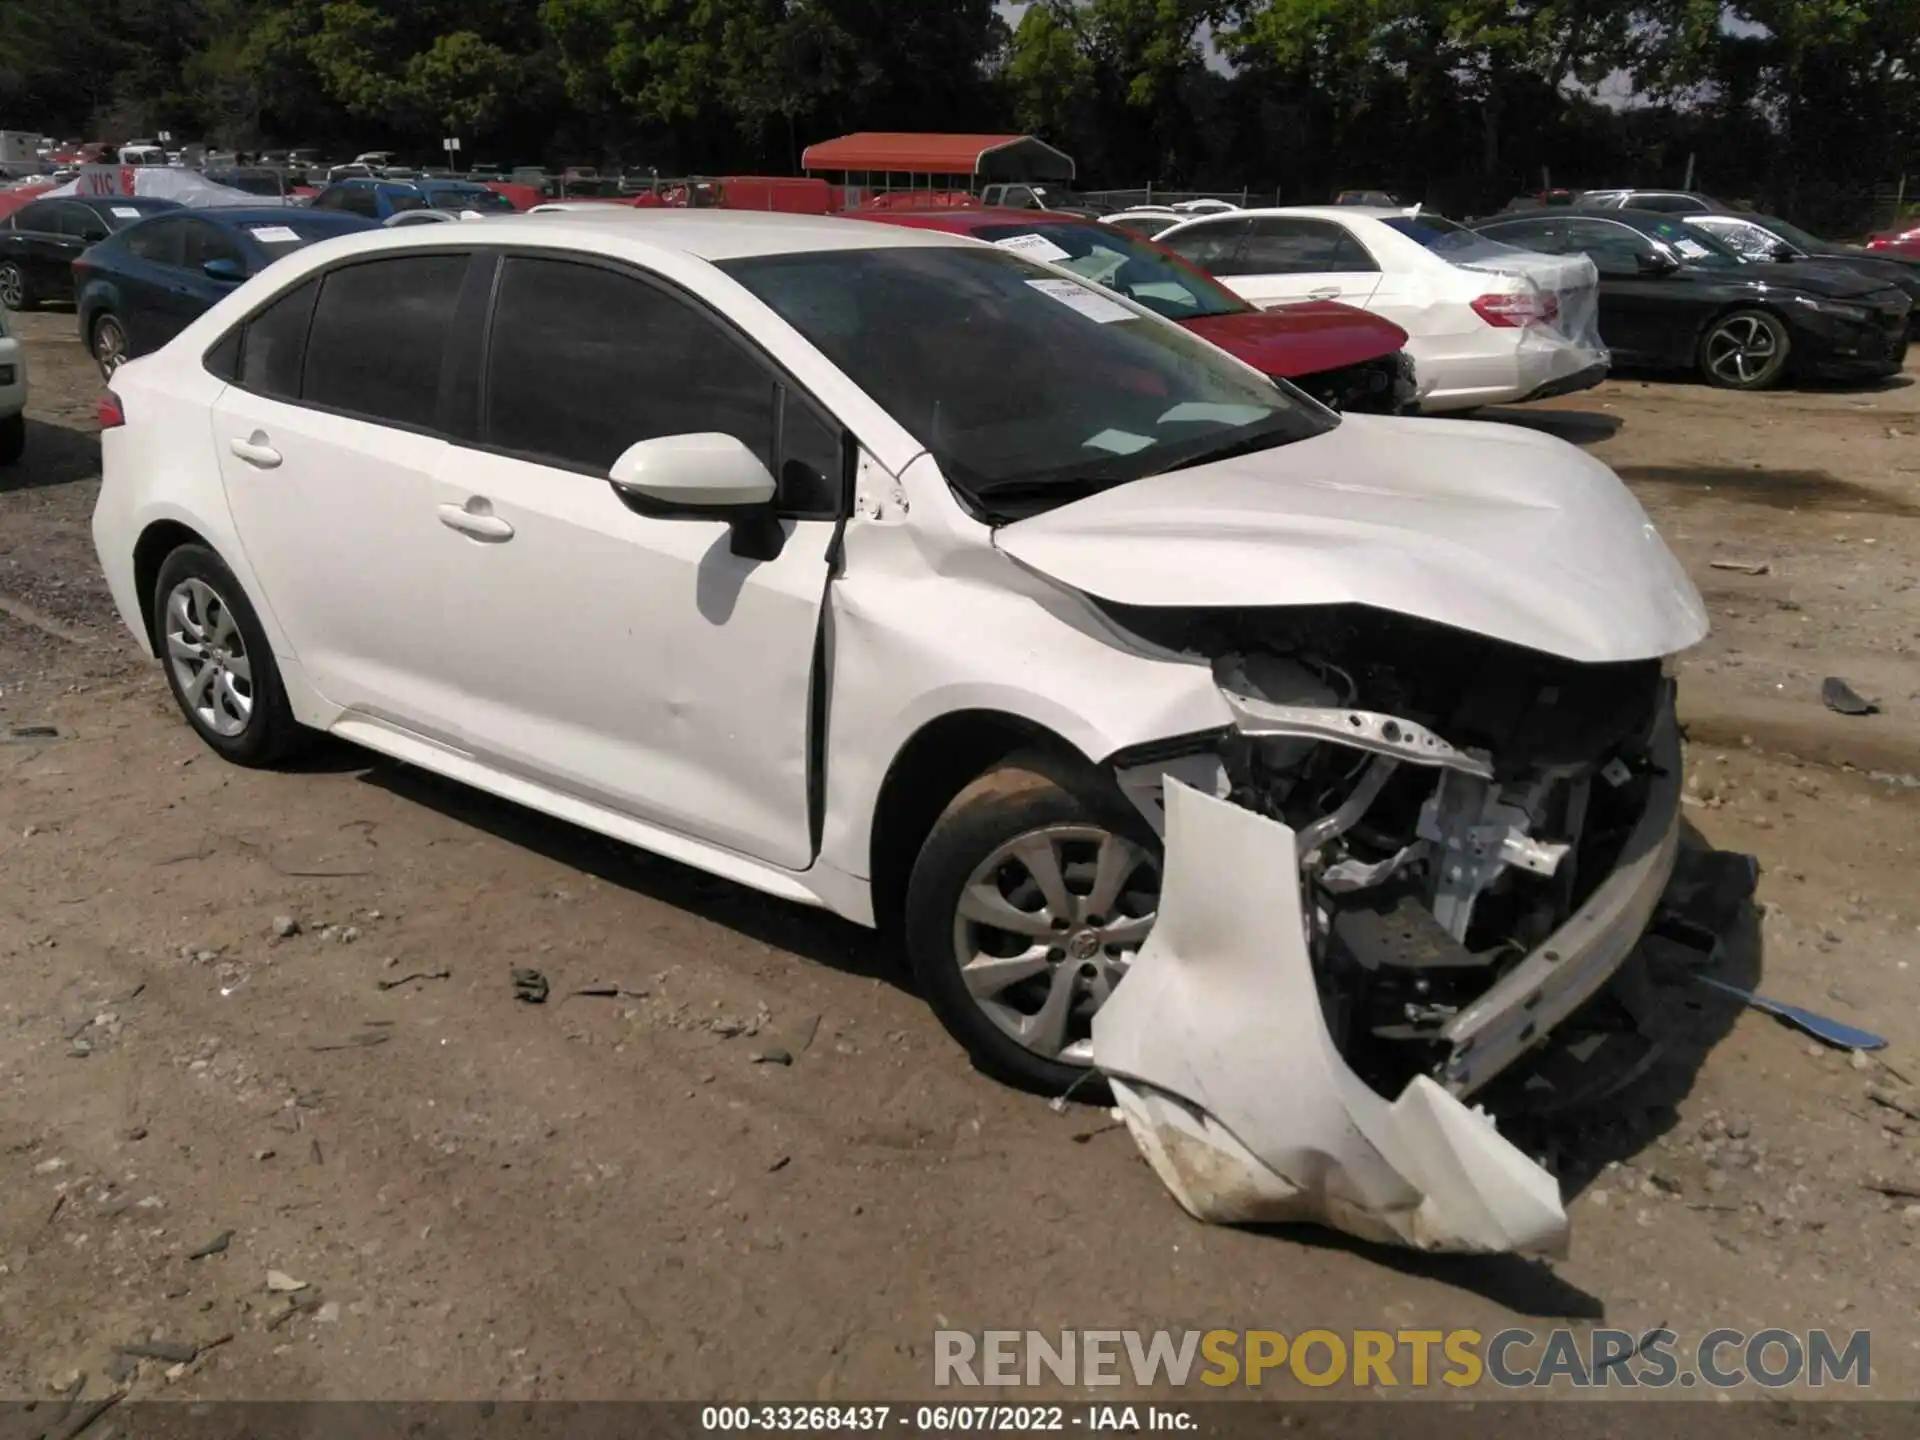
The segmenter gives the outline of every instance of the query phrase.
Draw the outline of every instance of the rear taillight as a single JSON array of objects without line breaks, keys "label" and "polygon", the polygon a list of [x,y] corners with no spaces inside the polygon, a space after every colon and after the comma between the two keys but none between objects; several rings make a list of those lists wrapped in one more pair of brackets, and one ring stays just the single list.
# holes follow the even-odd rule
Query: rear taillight
[{"label": "rear taillight", "polygon": [[1551,322],[1558,314],[1558,303],[1554,294],[1522,293],[1495,293],[1482,295],[1470,302],[1472,309],[1489,325],[1505,328],[1519,328],[1530,324]]},{"label": "rear taillight", "polygon": [[102,430],[124,426],[126,422],[125,414],[119,397],[109,390],[102,394],[97,405],[97,414],[99,425]]}]

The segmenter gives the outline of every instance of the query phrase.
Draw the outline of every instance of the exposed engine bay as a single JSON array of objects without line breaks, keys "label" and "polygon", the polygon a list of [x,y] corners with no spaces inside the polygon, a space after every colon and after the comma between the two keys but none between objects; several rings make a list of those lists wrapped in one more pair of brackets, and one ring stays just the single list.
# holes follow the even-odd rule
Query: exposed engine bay
[{"label": "exposed engine bay", "polygon": [[1671,718],[1671,687],[1658,661],[1584,665],[1428,622],[1354,606],[1283,610],[1177,611],[1106,606],[1121,627],[1157,645],[1209,659],[1236,726],[1183,756],[1154,756],[1120,770],[1121,785],[1155,822],[1153,795],[1168,774],[1289,828],[1297,839],[1306,943],[1328,1028],[1347,1064],[1377,1093],[1391,1098],[1422,1074],[1462,1096],[1477,1089],[1554,1023],[1544,1012],[1537,1031],[1523,1021],[1499,1056],[1471,1056],[1475,1007],[1574,917],[1621,864],[1623,849],[1648,812],[1650,782],[1665,773],[1655,742]]}]

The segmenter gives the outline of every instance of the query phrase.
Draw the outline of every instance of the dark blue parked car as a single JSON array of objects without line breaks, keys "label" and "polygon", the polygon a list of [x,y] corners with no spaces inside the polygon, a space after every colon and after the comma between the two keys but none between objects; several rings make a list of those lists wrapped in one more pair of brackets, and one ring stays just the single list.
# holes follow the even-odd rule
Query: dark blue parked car
[{"label": "dark blue parked car", "polygon": [[76,303],[81,337],[106,377],[127,359],[155,351],[244,280],[296,248],[337,235],[377,228],[376,222],[358,216],[286,207],[174,210],[130,226],[88,249],[73,265]]},{"label": "dark blue parked car", "polygon": [[511,201],[482,185],[454,179],[424,179],[417,182],[354,178],[328,184],[308,207],[311,211],[355,214],[384,222],[396,215],[417,209],[474,210],[484,213],[514,213]]}]

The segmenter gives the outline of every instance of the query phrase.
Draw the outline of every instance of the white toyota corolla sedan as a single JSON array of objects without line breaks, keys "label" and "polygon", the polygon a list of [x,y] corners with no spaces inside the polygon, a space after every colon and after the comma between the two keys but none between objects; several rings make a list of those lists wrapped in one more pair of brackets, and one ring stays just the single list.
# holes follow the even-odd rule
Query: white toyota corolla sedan
[{"label": "white toyota corolla sedan", "polygon": [[1420,1076],[1457,1097],[1475,1092],[1602,988],[1642,933],[1674,859],[1678,743],[1663,660],[1705,634],[1699,596],[1613,472],[1566,443],[1518,428],[1336,415],[1118,296],[1014,253],[956,236],[828,218],[603,209],[528,226],[435,226],[343,237],[290,255],[113,379],[94,538],[117,606],[207,745],[241,765],[272,763],[314,731],[328,733],[785,899],[900,928],[920,987],[952,1034],[994,1075],[1057,1093],[1101,1065],[1094,1020],[1156,925],[1173,794],[1185,808],[1188,931],[1261,921],[1212,909],[1207,888],[1252,854],[1233,824],[1287,837],[1297,874],[1260,874],[1256,888],[1297,897],[1300,919],[1256,940],[1324,1005],[1327,1034],[1350,1069],[1385,1096]]}]

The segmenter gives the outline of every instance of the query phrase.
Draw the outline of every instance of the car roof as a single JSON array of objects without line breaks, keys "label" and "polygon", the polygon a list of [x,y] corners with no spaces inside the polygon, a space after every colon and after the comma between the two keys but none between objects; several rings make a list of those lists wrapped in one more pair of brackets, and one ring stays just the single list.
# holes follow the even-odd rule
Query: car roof
[{"label": "car roof", "polygon": [[1013,225],[1041,226],[1058,225],[1090,226],[1099,222],[1080,215],[1015,207],[928,207],[924,208],[872,212],[871,223],[900,224],[943,230],[953,233],[967,234],[988,226]]},{"label": "car roof", "polygon": [[1381,221],[1407,218],[1406,208],[1351,205],[1318,205],[1312,206],[1257,207],[1218,212],[1205,212],[1182,217],[1182,226],[1250,218],[1278,217],[1320,219],[1343,221],[1357,219]]},{"label": "car roof", "polygon": [[194,212],[198,217],[228,228],[297,222],[326,229],[337,229],[342,233],[363,229],[376,223],[364,217],[345,212],[312,210],[304,207],[261,206],[257,207],[207,207]]},{"label": "car roof", "polygon": [[[947,232],[839,218],[749,211],[641,209],[608,204],[591,210],[572,210],[542,215],[528,225],[498,226],[473,225],[461,234],[480,243],[524,244],[532,231],[566,238],[587,251],[617,248],[623,242],[680,253],[709,262],[797,253],[950,246],[968,242]],[[353,236],[355,251],[410,248],[414,245],[446,245],[444,234],[409,232],[407,226]],[[437,233],[438,227],[420,227]]]},{"label": "car roof", "polygon": [[[592,209],[574,209],[540,217],[543,227],[568,230],[589,246],[606,238],[622,238],[710,261],[826,250],[890,250],[912,246],[950,246],[952,239],[945,231],[845,219],[833,215],[787,215],[752,209],[638,209],[629,205],[598,205]],[[515,234],[526,234],[525,228],[515,228]]]},{"label": "car roof", "polygon": [[113,196],[71,195],[67,196],[43,196],[38,198],[70,201],[98,211],[115,207],[159,211],[182,208],[177,201],[153,196]]}]

